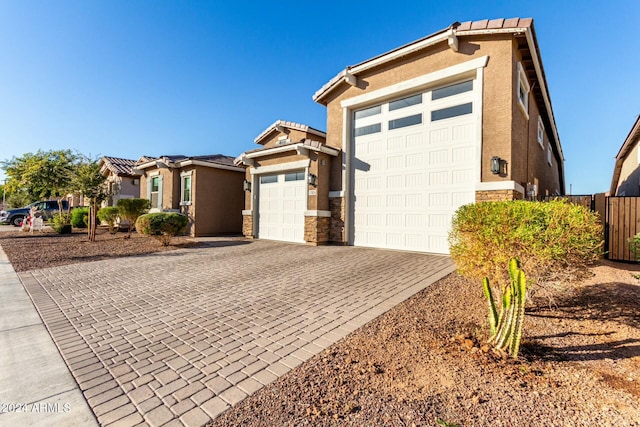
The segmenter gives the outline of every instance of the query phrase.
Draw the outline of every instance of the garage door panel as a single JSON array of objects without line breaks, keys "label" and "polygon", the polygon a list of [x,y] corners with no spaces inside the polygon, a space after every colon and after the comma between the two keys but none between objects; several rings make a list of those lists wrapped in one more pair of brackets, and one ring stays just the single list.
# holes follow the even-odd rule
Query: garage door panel
[{"label": "garage door panel", "polygon": [[[376,123],[383,123],[377,133],[355,137],[353,155],[357,160],[353,174],[355,194],[353,205],[353,244],[362,246],[383,247],[441,253],[448,253],[447,238],[452,216],[458,206],[475,201],[476,152],[479,143],[476,131],[478,118],[476,106],[472,106],[473,113],[442,118],[437,114],[433,117],[440,120],[431,121],[433,110],[449,111],[450,107],[473,103],[475,95],[470,91],[451,99],[441,98],[434,104],[429,93],[422,95],[423,103],[389,113],[385,103],[375,118]],[[422,118],[422,123],[404,127],[389,128],[390,121],[418,115]],[[354,124],[356,128],[361,125],[357,115]],[[357,167],[364,164],[369,168]]]},{"label": "garage door panel", "polygon": [[261,183],[259,191],[258,214],[258,238],[296,242],[304,242],[304,213],[306,209],[306,182],[302,179],[286,181],[285,174],[278,174],[275,182]]}]

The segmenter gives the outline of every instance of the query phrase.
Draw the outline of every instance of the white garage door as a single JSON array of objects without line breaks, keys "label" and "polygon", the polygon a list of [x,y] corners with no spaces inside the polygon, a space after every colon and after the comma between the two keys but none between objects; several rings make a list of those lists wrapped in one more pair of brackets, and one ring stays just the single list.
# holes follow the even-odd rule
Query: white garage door
[{"label": "white garage door", "polygon": [[297,242],[304,242],[304,213],[306,209],[306,184],[304,171],[294,171],[292,172],[269,175],[264,175],[259,178],[258,229],[258,237],[264,239]]},{"label": "white garage door", "polygon": [[447,238],[453,214],[458,207],[475,201],[476,149],[479,145],[476,128],[478,116],[474,102],[474,82],[469,80],[367,108],[355,112],[353,133],[355,141],[352,161],[355,197],[354,202],[353,245],[438,253],[448,253]]}]

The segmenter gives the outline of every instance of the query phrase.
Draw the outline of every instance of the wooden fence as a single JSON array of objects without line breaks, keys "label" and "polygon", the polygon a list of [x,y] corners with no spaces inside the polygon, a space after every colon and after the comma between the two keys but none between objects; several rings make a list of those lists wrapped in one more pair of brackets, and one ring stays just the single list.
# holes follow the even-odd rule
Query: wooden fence
[{"label": "wooden fence", "polygon": [[631,249],[629,239],[633,238],[636,234],[640,233],[640,197],[619,197],[606,197],[605,222],[605,255],[609,260],[620,261],[636,261],[636,256]]}]

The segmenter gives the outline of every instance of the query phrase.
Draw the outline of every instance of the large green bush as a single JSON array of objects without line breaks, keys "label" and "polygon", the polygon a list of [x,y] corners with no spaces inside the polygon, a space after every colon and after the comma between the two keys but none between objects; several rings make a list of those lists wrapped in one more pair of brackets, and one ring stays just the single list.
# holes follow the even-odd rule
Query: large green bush
[{"label": "large green bush", "polygon": [[119,215],[119,211],[118,207],[110,206],[112,207],[105,207],[100,209],[97,213],[97,217],[100,221],[105,223],[108,225],[110,233],[113,234],[117,233],[118,229],[117,223]]},{"label": "large green bush", "polygon": [[480,203],[462,206],[455,214],[451,232],[449,236],[450,252],[460,274],[480,280],[486,277],[502,286],[508,283],[508,277],[503,270],[511,258],[518,258],[528,277],[534,280],[549,280],[557,278],[570,278],[600,257],[603,245],[603,229],[598,215],[581,206],[558,200],[549,202],[512,201]]},{"label": "large green bush", "polygon": [[71,216],[70,221],[72,226],[76,228],[87,228],[87,223],[89,212],[89,207],[79,207],[71,210]]},{"label": "large green bush", "polygon": [[182,214],[176,213],[160,212],[158,213],[152,213],[143,215],[138,218],[136,224],[136,230],[140,233],[152,236],[161,241],[164,246],[169,245],[172,238],[177,235],[183,233],[186,229],[189,221],[187,216]]}]

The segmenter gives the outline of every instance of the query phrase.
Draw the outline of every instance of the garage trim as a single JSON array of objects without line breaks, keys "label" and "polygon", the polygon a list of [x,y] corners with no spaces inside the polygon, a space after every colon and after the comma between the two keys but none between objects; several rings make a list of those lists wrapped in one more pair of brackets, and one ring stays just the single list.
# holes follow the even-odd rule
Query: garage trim
[{"label": "garage trim", "polygon": [[489,56],[484,56],[433,72],[364,94],[340,101],[343,112],[343,142],[346,173],[343,174],[343,188],[347,189],[345,196],[345,221],[344,228],[347,244],[354,245],[354,219],[352,211],[354,193],[355,189],[353,181],[352,164],[354,138],[352,130],[352,112],[371,104],[385,101],[397,96],[426,89],[431,86],[453,80],[461,79],[468,75],[476,81],[475,96],[473,101],[478,119],[476,129],[480,143],[476,148],[476,160],[477,164],[476,185],[481,182],[482,131],[483,69],[487,65]]}]

